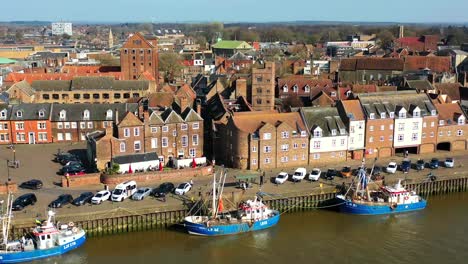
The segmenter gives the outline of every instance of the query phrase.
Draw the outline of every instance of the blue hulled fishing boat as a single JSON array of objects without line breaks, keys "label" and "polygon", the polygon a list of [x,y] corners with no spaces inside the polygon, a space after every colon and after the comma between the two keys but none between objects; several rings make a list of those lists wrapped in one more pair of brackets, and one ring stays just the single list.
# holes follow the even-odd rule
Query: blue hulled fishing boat
[{"label": "blue hulled fishing boat", "polygon": [[11,195],[9,195],[6,213],[1,215],[3,240],[1,244],[0,255],[0,263],[17,263],[36,260],[64,254],[83,245],[86,239],[85,231],[81,228],[74,226],[73,221],[66,225],[62,225],[58,229],[53,219],[56,214],[52,211],[48,211],[48,219],[38,224],[32,231],[30,236],[22,238],[18,240],[8,241],[9,229],[11,218]]},{"label": "blue hulled fishing boat", "polygon": [[[216,189],[216,174],[214,175],[213,188],[212,214],[208,216],[201,216],[193,215],[185,217],[184,221],[184,225],[189,234],[205,236],[211,236],[230,235],[266,229],[276,225],[279,221],[280,215],[279,211],[269,209],[262,201],[260,198],[255,197],[255,200],[249,200],[240,204],[237,210],[225,212],[223,211],[222,192],[226,176],[226,172],[220,176],[224,178],[218,182],[222,183]],[[219,192],[219,196],[215,195]]]},{"label": "blue hulled fishing boat", "polygon": [[403,187],[400,180],[393,186],[382,186],[375,190],[369,190],[370,177],[366,173],[364,166],[359,169],[356,179],[348,190],[345,195],[337,195],[336,199],[336,203],[340,212],[352,214],[367,215],[372,215],[393,214],[421,210],[425,208],[427,204],[427,201],[421,197],[414,191],[410,191]]}]

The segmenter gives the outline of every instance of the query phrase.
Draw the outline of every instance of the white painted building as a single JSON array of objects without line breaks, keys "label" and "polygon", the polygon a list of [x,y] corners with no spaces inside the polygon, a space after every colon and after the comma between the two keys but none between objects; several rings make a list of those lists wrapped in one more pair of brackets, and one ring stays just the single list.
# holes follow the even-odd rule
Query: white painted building
[{"label": "white painted building", "polygon": [[417,106],[413,107],[409,112],[405,107],[401,106],[397,106],[395,111],[394,124],[394,148],[408,147],[413,146],[417,146],[421,144],[422,128],[422,123],[423,119],[421,115],[421,109]]},{"label": "white painted building", "polygon": [[53,23],[52,24],[52,35],[61,35],[66,34],[70,36],[72,36],[73,32],[72,31],[72,23],[68,22],[55,22]]}]

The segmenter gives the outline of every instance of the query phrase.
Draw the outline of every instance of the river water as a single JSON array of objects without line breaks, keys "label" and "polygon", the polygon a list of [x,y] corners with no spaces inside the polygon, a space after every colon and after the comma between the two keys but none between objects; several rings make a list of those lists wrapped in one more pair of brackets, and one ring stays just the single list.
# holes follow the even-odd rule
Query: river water
[{"label": "river water", "polygon": [[143,263],[186,263],[195,264],[220,263],[224,264],[235,263],[263,263],[267,264],[286,263],[376,263],[394,264],[403,263],[468,263],[468,192],[450,195],[430,197],[428,207],[422,211],[390,216],[357,216],[341,214],[335,212],[316,210],[298,213],[284,214],[278,225],[268,230],[234,236],[212,238],[191,236],[177,231],[162,230],[132,233],[89,239],[83,247],[63,256],[36,263],[71,263],[75,264],[94,263],[130,264]]}]

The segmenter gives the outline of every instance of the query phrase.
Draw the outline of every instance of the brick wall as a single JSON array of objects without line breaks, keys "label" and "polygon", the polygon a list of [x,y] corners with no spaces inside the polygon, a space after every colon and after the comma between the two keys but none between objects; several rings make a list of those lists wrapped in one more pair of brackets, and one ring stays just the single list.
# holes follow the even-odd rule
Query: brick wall
[{"label": "brick wall", "polygon": [[101,174],[99,173],[90,173],[92,174],[79,175],[66,177],[62,177],[62,187],[69,188],[77,187],[79,186],[96,185],[101,183]]},{"label": "brick wall", "polygon": [[146,184],[158,182],[163,181],[189,181],[191,178],[196,184],[196,178],[200,176],[205,176],[213,174],[213,166],[205,166],[203,167],[193,168],[177,170],[173,170],[157,172],[139,173],[128,174],[106,175],[102,175],[102,183],[110,185],[115,185],[125,181],[131,180],[135,180],[139,184]]}]

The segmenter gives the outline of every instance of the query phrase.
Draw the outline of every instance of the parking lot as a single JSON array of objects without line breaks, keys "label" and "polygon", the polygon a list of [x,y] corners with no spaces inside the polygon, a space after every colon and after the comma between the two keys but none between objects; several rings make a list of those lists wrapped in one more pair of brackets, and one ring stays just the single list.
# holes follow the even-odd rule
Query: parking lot
[{"label": "parking lot", "polygon": [[[47,145],[15,145],[15,153],[6,146],[1,146],[0,157],[0,169],[3,181],[7,181],[9,176],[12,181],[19,184],[27,180],[36,179],[43,181],[43,189],[36,190],[19,189],[15,197],[27,193],[35,193],[38,200],[36,205],[27,207],[23,210],[15,213],[17,219],[28,219],[44,216],[48,204],[60,195],[65,193],[70,194],[75,198],[81,193],[87,191],[96,192],[105,188],[102,184],[77,188],[64,188],[60,187],[61,177],[57,173],[61,167],[60,163],[52,162],[58,150],[71,152],[85,159],[85,144],[49,144]],[[237,198],[244,200],[253,198],[254,194],[260,190],[263,192],[278,196],[288,196],[299,193],[318,193],[327,191],[344,182],[350,182],[350,178],[337,177],[333,180],[327,180],[323,178],[316,182],[307,181],[308,173],[315,167],[319,167],[324,175],[328,168],[334,168],[339,172],[343,166],[347,165],[354,169],[360,167],[361,161],[353,160],[345,163],[310,166],[306,166],[307,174],[302,182],[294,183],[290,179],[283,184],[279,185],[274,184],[274,178],[281,170],[291,175],[296,168],[284,168],[259,172],[243,171],[228,169],[228,176],[226,180],[225,197],[229,199],[233,192],[238,192]],[[199,199],[199,195],[207,195],[211,190],[212,176],[193,179],[194,185],[191,191],[184,197],[169,195],[165,203],[152,197],[148,197],[142,201],[133,201],[129,199],[122,202],[113,202],[107,201],[100,205],[87,205],[78,207],[69,204],[58,210],[60,216],[73,215],[89,215],[101,213],[107,214],[119,211],[130,211],[140,209],[156,210],[165,208],[172,209],[182,207],[185,199],[194,200]],[[468,162],[468,156],[465,151],[453,153],[443,152],[420,155],[409,155],[413,165],[418,158],[422,158],[428,163],[432,157],[438,157],[442,163],[441,167],[433,172],[436,176],[448,176],[459,173],[464,173],[465,167]],[[236,187],[236,180],[233,176],[242,175],[260,175],[265,173],[264,184],[260,187],[258,177],[252,187],[244,191]],[[395,181],[399,178],[408,179],[425,178],[431,169],[427,168],[418,172],[413,167],[409,173],[405,174],[400,171],[394,174],[389,174],[382,172],[387,182]],[[391,161],[401,164],[403,157],[393,157],[377,160],[376,165],[384,167]],[[447,156],[455,157],[455,168],[444,168],[443,162]],[[13,160],[13,154],[19,162],[19,168],[7,168],[7,160]],[[373,160],[367,162],[367,167],[372,167]],[[159,182],[147,187],[158,187]],[[172,182],[177,186],[180,182]]]}]

